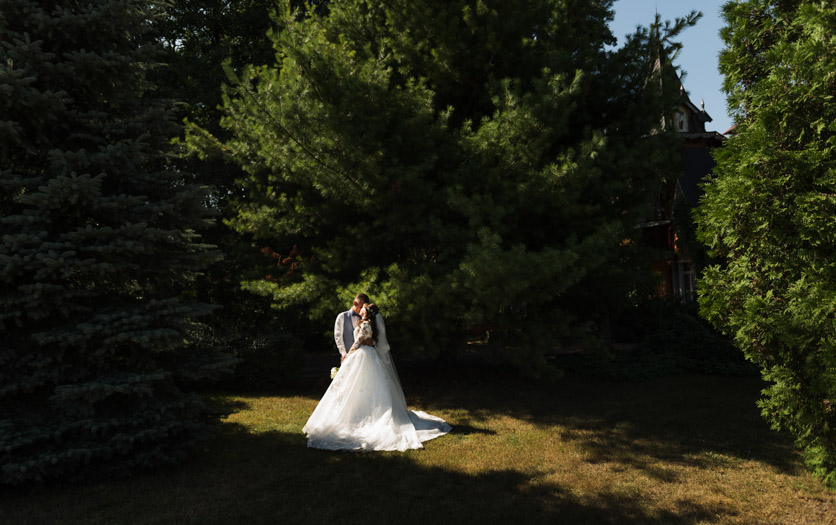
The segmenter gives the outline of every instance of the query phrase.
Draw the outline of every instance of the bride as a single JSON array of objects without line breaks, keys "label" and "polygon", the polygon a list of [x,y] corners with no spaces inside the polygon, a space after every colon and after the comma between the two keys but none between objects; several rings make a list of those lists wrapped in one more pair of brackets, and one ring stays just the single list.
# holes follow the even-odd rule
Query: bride
[{"label": "bride", "polygon": [[[450,432],[451,427],[440,418],[418,411],[408,410],[401,385],[389,351],[378,352],[374,346],[380,338],[385,338],[385,333],[378,333],[378,324],[375,319],[378,311],[374,304],[365,304],[360,312],[362,319],[354,331],[354,342],[337,374],[302,430],[307,434],[307,447],[335,450],[400,450],[423,448],[422,443]],[[385,348],[389,345],[378,345]]]}]

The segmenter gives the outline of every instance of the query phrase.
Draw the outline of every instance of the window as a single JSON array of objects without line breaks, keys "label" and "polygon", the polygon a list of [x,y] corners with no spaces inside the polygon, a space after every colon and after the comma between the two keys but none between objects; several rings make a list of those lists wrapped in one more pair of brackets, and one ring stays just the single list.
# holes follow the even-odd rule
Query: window
[{"label": "window", "polygon": [[681,297],[683,302],[687,303],[695,299],[696,289],[696,275],[693,266],[690,262],[679,262],[677,265],[678,274],[677,285],[677,295]]}]

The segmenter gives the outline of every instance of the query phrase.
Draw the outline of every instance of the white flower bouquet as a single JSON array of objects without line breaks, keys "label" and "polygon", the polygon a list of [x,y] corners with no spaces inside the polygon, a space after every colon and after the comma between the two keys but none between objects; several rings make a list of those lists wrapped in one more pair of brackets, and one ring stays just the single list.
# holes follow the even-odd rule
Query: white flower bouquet
[{"label": "white flower bouquet", "polygon": [[339,367],[332,367],[330,373],[330,378],[333,380],[336,376],[339,370]]}]

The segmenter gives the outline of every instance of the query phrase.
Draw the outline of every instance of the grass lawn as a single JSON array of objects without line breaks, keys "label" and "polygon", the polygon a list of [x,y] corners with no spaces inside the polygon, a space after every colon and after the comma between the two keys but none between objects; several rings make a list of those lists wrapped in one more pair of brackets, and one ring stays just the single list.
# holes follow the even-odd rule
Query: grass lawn
[{"label": "grass lawn", "polygon": [[393,523],[564,523],[836,523],[836,497],[808,474],[788,438],[769,430],[755,407],[761,385],[755,378],[687,376],[637,383],[617,383],[570,377],[551,385],[474,369],[441,372],[401,369],[401,374],[409,405],[445,418],[454,428],[453,433],[425,444],[425,449],[400,453],[360,453],[308,450],[301,429],[328,383],[320,383],[265,395],[213,395],[212,402],[237,410],[223,422],[219,433],[207,441],[185,463],[135,478],[101,483],[6,490],[0,493],[0,523],[5,525],[63,523],[204,523]]}]

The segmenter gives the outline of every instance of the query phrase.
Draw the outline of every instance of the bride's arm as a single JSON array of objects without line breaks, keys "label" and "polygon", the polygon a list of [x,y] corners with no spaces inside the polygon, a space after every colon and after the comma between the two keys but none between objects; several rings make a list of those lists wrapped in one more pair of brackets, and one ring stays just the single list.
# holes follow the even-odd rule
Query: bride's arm
[{"label": "bride's arm", "polygon": [[355,338],[355,340],[348,352],[348,354],[352,353],[360,347],[362,339],[358,338]]},{"label": "bride's arm", "polygon": [[372,334],[372,330],[369,322],[365,321],[362,321],[359,327],[360,329],[355,332],[355,340],[351,348],[348,353],[350,353],[356,350],[363,345],[364,341],[371,339]]}]

